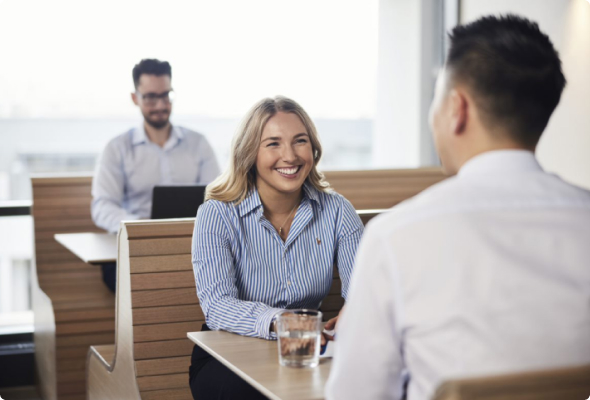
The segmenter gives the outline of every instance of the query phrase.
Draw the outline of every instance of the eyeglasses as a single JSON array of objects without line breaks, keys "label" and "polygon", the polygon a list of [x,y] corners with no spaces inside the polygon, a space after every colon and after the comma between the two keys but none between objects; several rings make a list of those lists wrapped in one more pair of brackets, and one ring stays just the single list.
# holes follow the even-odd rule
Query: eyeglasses
[{"label": "eyeglasses", "polygon": [[151,93],[141,94],[143,93],[136,92],[136,94],[139,98],[143,100],[144,104],[148,106],[155,106],[160,99],[167,105],[173,103],[174,97],[174,93],[171,89],[170,91],[161,94]]}]

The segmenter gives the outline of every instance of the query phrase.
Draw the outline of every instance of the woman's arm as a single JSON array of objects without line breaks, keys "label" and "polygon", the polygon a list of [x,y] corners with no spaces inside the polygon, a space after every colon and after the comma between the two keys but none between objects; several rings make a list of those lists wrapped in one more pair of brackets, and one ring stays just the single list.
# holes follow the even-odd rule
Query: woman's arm
[{"label": "woman's arm", "polygon": [[355,257],[363,232],[364,228],[363,224],[355,209],[349,201],[342,197],[342,201],[340,217],[337,227],[337,245],[335,257],[335,263],[337,266],[342,284],[342,290],[341,288],[342,297],[346,300],[351,277],[354,265]]},{"label": "woman's arm", "polygon": [[208,201],[199,208],[195,224],[192,247],[192,260],[198,297],[205,316],[208,327],[213,330],[223,330],[243,335],[268,339],[277,337],[271,330],[271,325],[274,317],[283,310],[271,307],[261,302],[244,301],[238,299],[238,292],[235,282],[235,261],[231,251],[230,243],[231,239],[227,227],[229,220],[214,202]]}]

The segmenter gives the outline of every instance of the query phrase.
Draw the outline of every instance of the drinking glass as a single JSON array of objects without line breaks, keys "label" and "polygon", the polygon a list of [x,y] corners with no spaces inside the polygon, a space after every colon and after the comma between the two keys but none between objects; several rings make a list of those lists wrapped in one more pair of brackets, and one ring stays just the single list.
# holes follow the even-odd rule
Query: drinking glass
[{"label": "drinking glass", "polygon": [[298,310],[286,310],[280,314],[277,319],[277,331],[279,351],[279,361],[281,365],[292,367],[316,367],[319,363],[319,356],[320,348],[322,312],[314,310],[300,309]]}]

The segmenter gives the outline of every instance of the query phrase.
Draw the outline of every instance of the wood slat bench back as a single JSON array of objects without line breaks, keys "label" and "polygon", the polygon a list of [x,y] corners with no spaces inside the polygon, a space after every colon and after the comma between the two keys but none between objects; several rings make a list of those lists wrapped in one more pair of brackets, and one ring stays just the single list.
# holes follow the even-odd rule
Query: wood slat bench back
[{"label": "wood slat bench back", "polygon": [[85,377],[84,368],[88,346],[94,344],[110,344],[114,343],[115,297],[103,284],[100,268],[87,265],[54,240],[55,233],[102,232],[92,222],[90,209],[92,176],[32,177],[34,236],[36,265],[33,280],[33,305],[36,323],[35,335],[37,367],[39,378],[39,388],[45,398],[67,397],[73,399],[85,399]]},{"label": "wood slat bench back", "polygon": [[426,188],[445,179],[442,169],[437,167],[430,168],[404,169],[374,170],[350,171],[328,171],[324,172],[326,179],[336,191],[348,199],[357,210],[378,209],[387,209],[417,194]]},{"label": "wood slat bench back", "polygon": [[590,365],[586,365],[560,369],[525,372],[496,376],[490,376],[452,380],[442,383],[434,395],[433,400],[533,400],[566,400],[585,399],[590,393]]},{"label": "wood slat bench back", "polygon": [[133,325],[134,361],[138,388],[143,399],[165,396],[183,399],[192,399],[187,382],[187,376],[193,344],[185,337],[188,331],[200,331],[205,321],[196,293],[191,257],[191,245],[194,222],[193,218],[184,220],[154,221],[149,224],[126,224],[129,246],[130,284]]}]

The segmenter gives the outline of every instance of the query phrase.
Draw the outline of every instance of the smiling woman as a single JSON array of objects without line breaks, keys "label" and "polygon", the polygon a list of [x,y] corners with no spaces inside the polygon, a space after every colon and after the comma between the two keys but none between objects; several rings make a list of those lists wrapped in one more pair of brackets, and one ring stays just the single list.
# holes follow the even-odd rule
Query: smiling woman
[{"label": "smiling woman", "polygon": [[[205,329],[223,330],[247,336],[275,340],[274,319],[285,309],[318,309],[330,290],[335,265],[338,269],[342,284],[342,296],[346,298],[355,254],[363,229],[362,223],[351,204],[342,196],[332,191],[317,167],[322,151],[315,126],[303,108],[292,100],[282,97],[264,99],[256,104],[246,116],[232,143],[229,169],[208,187],[205,204],[200,207],[195,223],[192,257],[198,296],[206,319]],[[190,371],[191,390],[203,398],[231,399],[260,398],[255,390],[196,346]],[[327,322],[326,329],[334,329],[337,317]]]}]

